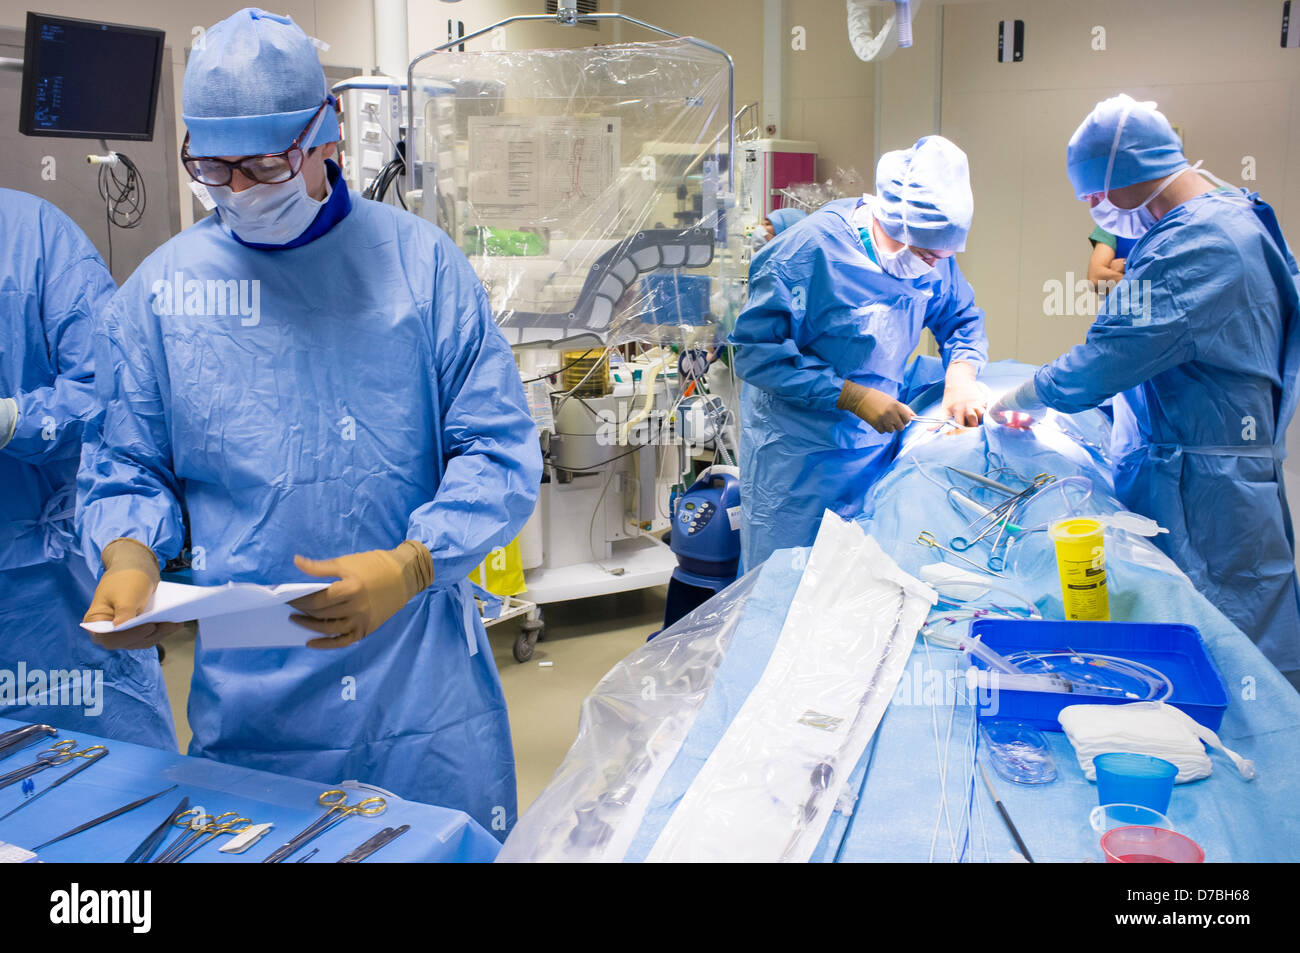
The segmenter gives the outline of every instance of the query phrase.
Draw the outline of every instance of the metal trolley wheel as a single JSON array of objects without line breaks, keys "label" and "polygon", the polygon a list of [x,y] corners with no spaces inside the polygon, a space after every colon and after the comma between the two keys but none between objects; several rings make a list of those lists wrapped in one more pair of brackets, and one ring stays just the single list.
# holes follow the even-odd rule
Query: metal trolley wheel
[{"label": "metal trolley wheel", "polygon": [[545,624],[541,617],[541,609],[536,609],[535,615],[531,613],[521,624],[521,632],[516,638],[513,648],[513,655],[517,662],[524,663],[531,659],[537,642],[543,639],[544,635]]}]

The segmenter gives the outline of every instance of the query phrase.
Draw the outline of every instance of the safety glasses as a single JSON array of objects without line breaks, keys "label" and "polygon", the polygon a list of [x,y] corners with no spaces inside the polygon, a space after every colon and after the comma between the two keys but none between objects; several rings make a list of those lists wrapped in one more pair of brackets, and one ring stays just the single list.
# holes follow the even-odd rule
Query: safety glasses
[{"label": "safety glasses", "polygon": [[246,156],[233,161],[215,157],[194,157],[188,152],[190,137],[187,133],[181,148],[181,162],[191,178],[205,186],[228,186],[236,169],[247,178],[260,184],[275,184],[289,181],[300,171],[305,157],[304,143],[310,143],[324,122],[326,109],[336,104],[334,97],[328,96],[304,129],[284,152]]}]

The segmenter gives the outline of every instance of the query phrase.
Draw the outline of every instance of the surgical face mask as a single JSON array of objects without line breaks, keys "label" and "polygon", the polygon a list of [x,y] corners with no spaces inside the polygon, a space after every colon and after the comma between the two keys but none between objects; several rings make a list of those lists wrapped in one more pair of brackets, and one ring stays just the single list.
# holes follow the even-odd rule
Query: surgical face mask
[{"label": "surgical face mask", "polygon": [[1095,223],[1105,230],[1119,237],[1130,239],[1139,239],[1156,224],[1156,218],[1146,209],[1150,203],[1181,175],[1197,167],[1190,166],[1167,177],[1161,185],[1140,205],[1133,209],[1121,209],[1113,205],[1109,199],[1107,192],[1099,203],[1090,209],[1090,213]]},{"label": "surgical face mask", "polygon": [[905,246],[897,252],[891,254],[887,253],[877,245],[875,248],[881,268],[888,274],[899,279],[910,280],[921,278],[933,270],[933,266],[927,263]]},{"label": "surgical face mask", "polygon": [[311,198],[306,189],[305,177],[300,173],[284,183],[259,184],[235,193],[229,186],[209,186],[208,190],[217,207],[223,225],[245,242],[270,245],[283,245],[297,238],[309,227],[331,192],[327,180],[325,197],[318,201]]},{"label": "surgical face mask", "polygon": [[912,280],[925,276],[934,268],[905,246],[895,253],[886,252],[877,234],[877,226],[872,216],[868,227],[858,229],[865,245],[868,241],[874,249],[880,266],[885,273],[903,280]]},{"label": "surgical face mask", "polygon": [[1128,210],[1118,208],[1111,203],[1108,197],[1104,197],[1098,204],[1090,209],[1091,216],[1096,224],[1106,231],[1116,236],[1128,239],[1138,239],[1155,224],[1155,219],[1146,209],[1146,203],[1136,209]]}]

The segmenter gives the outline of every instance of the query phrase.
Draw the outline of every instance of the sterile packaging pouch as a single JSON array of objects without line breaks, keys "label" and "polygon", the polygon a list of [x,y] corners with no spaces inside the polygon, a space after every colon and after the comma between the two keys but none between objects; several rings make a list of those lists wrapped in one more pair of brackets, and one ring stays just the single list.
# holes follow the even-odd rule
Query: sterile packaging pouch
[{"label": "sterile packaging pouch", "polygon": [[777,644],[763,674],[661,832],[647,859],[653,862],[773,861],[806,862],[816,847],[845,782],[867,746],[893,696],[917,633],[937,596],[931,588],[904,572],[857,523],[847,522],[827,510]]},{"label": "sterile packaging pouch", "polygon": [[1089,781],[1097,780],[1093,757],[1114,752],[1148,755],[1169,761],[1178,767],[1177,784],[1197,780],[1211,775],[1212,764],[1204,744],[1220,749],[1233,761],[1242,777],[1248,780],[1255,778],[1254,764],[1223,745],[1217,734],[1178,709],[1161,702],[1138,702],[1124,705],[1075,705],[1064,708],[1059,715],[1059,721],[1075,751],[1080,767]]}]

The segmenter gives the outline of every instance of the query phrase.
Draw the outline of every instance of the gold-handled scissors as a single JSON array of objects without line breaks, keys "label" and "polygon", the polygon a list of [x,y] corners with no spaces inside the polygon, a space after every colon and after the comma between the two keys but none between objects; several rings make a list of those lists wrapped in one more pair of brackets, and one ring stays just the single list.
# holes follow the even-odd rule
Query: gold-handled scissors
[{"label": "gold-handled scissors", "polygon": [[0,821],[9,816],[93,765],[99,759],[108,755],[108,749],[102,745],[93,745],[79,751],[75,750],[76,741],[66,740],[39,754],[37,764],[44,764],[35,770],[66,763],[75,757],[84,758],[85,762],[64,773],[39,792],[28,798],[0,817]]},{"label": "gold-handled scissors", "polygon": [[197,807],[181,813],[175,821],[175,825],[187,830],[152,863],[178,863],[220,834],[240,834],[251,826],[250,819],[238,816],[238,812],[230,811],[217,816],[201,813]]},{"label": "gold-handled scissors", "polygon": [[177,816],[174,822],[175,826],[182,828],[184,832],[177,837],[158,857],[153,859],[151,863],[165,863],[200,836],[198,831],[215,820],[212,815],[204,813],[201,808],[195,807],[184,811]]},{"label": "gold-handled scissors", "polygon": [[280,863],[311,840],[323,833],[352,814],[371,816],[382,813],[386,808],[386,800],[378,796],[369,797],[355,804],[347,804],[347,793],[339,788],[322,792],[317,802],[328,809],[310,825],[267,857],[263,863]]},{"label": "gold-handled scissors", "polygon": [[222,814],[213,819],[211,823],[200,828],[201,836],[186,849],[179,853],[171,862],[179,863],[206,844],[217,837],[224,834],[233,835],[243,833],[253,826],[249,818],[237,816],[237,812],[231,811]]},{"label": "gold-handled scissors", "polygon": [[76,740],[66,739],[37,754],[35,762],[0,776],[0,788],[19,782],[45,769],[66,764],[74,758],[85,758],[88,762],[69,772],[69,776],[83,770],[102,757],[108,754],[108,749],[103,745],[94,745],[78,750]]}]

